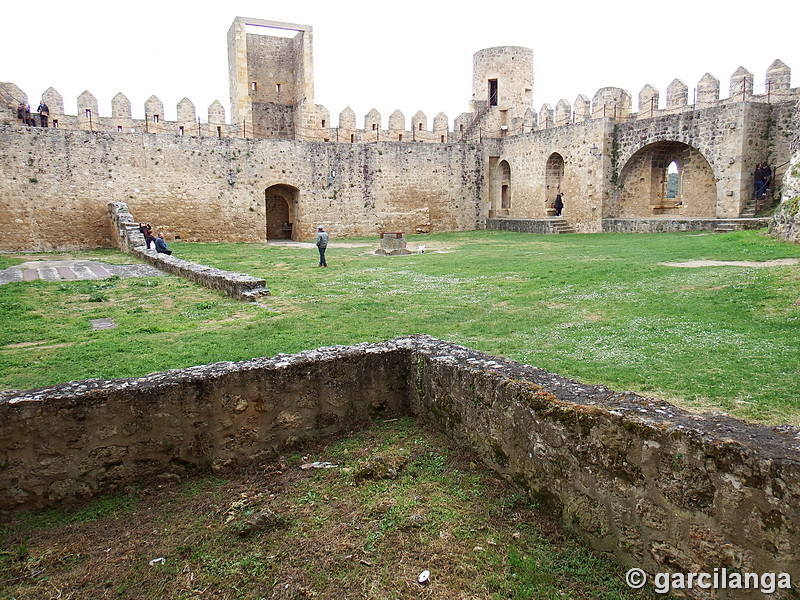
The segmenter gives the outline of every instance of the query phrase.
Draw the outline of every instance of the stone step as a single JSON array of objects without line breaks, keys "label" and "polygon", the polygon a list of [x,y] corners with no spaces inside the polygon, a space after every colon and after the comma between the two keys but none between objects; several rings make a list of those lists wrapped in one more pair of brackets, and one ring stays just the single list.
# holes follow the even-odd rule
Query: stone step
[{"label": "stone step", "polygon": [[552,220],[552,228],[554,232],[558,234],[565,233],[576,233],[575,229],[570,225],[566,219],[561,218],[557,218]]}]

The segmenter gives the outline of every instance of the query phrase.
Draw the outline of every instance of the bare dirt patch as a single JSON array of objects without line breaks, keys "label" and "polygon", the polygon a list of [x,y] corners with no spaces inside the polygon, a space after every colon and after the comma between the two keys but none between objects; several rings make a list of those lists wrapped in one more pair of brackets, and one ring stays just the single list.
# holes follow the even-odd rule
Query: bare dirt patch
[{"label": "bare dirt patch", "polygon": [[692,268],[711,266],[736,266],[762,268],[769,267],[794,265],[800,263],[800,259],[794,258],[787,258],[764,261],[726,261],[704,260],[698,260],[674,263],[659,263],[664,266]]}]

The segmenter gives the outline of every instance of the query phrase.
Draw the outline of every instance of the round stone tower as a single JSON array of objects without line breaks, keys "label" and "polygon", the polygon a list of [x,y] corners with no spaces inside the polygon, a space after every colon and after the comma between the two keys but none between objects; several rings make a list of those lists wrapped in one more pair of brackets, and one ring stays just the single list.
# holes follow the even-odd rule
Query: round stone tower
[{"label": "round stone tower", "polygon": [[471,108],[481,122],[481,127],[489,135],[501,135],[511,132],[517,132],[527,110],[532,109],[533,95],[533,51],[528,48],[512,46],[504,46],[480,50],[473,55],[473,76]]}]

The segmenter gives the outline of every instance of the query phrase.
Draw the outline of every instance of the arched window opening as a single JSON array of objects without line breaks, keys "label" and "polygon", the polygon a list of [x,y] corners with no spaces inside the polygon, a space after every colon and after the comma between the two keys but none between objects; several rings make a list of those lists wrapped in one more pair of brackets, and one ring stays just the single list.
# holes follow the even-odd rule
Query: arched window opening
[{"label": "arched window opening", "polygon": [[679,165],[676,161],[672,161],[667,168],[666,182],[665,199],[675,199],[680,197],[680,176],[681,174]]}]

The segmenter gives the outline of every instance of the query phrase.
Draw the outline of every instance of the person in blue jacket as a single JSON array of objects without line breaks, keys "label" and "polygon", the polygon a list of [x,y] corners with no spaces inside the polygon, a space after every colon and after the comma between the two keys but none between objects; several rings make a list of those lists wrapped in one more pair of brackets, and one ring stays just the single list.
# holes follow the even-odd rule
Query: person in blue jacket
[{"label": "person in blue jacket", "polygon": [[157,253],[162,253],[170,255],[173,253],[169,250],[163,238],[163,232],[159,232],[158,236],[155,240],[155,246]]}]

